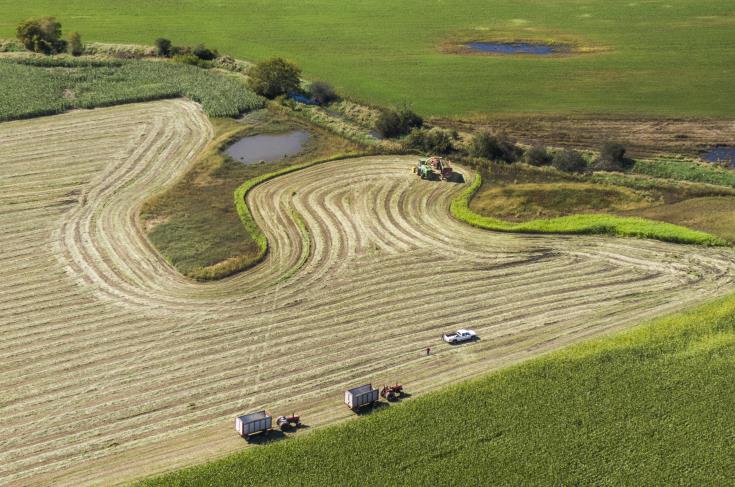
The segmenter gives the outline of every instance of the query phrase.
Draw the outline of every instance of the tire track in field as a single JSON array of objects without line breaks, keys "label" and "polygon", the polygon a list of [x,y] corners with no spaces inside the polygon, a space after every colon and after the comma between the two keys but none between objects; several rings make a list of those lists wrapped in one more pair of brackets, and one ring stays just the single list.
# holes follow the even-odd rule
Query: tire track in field
[{"label": "tire track in field", "polygon": [[[213,133],[198,105],[177,99],[0,124],[0,278],[0,388],[5,394],[0,401],[0,483],[99,483],[147,474],[169,465],[195,460],[196,446],[216,442],[224,452],[242,446],[230,430],[231,416],[246,409],[301,410],[314,426],[346,418],[338,391],[358,382],[400,380],[419,393],[592,336],[634,324],[644,318],[696,303],[734,288],[735,257],[730,250],[679,246],[651,241],[589,237],[494,234],[469,227],[450,218],[447,206],[464,185],[422,181],[411,175],[412,157],[382,156],[326,163],[258,185],[247,197],[254,217],[270,240],[267,261],[249,272],[214,283],[195,283],[177,274],[148,244],[137,216],[143,201],[181,176]],[[442,347],[438,335],[459,326],[473,327],[484,339],[467,347]],[[310,235],[307,248],[294,212]],[[421,352],[429,345],[435,352],[428,358]],[[41,424],[54,425],[39,435]]]}]

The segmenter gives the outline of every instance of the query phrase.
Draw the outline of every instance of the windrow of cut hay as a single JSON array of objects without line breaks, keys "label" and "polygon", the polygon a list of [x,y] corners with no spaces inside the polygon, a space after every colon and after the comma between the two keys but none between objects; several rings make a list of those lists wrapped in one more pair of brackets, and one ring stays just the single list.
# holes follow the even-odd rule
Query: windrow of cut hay
[{"label": "windrow of cut hay", "polygon": [[[735,409],[731,407],[735,388],[735,295],[722,300],[659,319],[616,337],[580,345],[485,377],[441,390],[344,425],[323,429],[300,438],[239,453],[218,461],[138,483],[140,487],[204,485],[236,486],[246,477],[249,485],[290,486],[297,477],[300,485],[349,485],[356,479],[367,485],[602,485],[674,485],[682,480],[695,485],[729,485],[735,466],[730,444],[735,433]],[[369,449],[354,446],[368,440]]]}]

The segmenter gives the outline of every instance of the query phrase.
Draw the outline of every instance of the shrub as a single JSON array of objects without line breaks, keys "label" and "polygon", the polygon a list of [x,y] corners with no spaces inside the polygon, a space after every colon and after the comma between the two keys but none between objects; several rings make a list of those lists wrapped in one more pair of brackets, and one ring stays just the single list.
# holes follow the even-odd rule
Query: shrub
[{"label": "shrub", "polygon": [[202,44],[199,44],[192,50],[192,54],[198,58],[205,61],[211,61],[219,57],[219,53],[215,50],[211,50],[207,48]]},{"label": "shrub", "polygon": [[480,157],[492,160],[499,160],[510,163],[516,161],[523,151],[511,140],[503,134],[496,135],[486,131],[476,133],[472,140],[469,149],[470,155],[476,157]]},{"label": "shrub", "polygon": [[542,166],[551,164],[552,160],[552,155],[548,151],[546,147],[540,144],[537,144],[527,149],[523,156],[523,162],[536,166]]},{"label": "shrub", "polygon": [[203,68],[207,68],[211,67],[211,63],[203,60],[193,54],[189,53],[181,54],[174,55],[172,59],[175,62],[196,66]]},{"label": "shrub", "polygon": [[377,121],[375,128],[383,137],[390,138],[408,134],[414,128],[420,128],[423,124],[423,119],[409,108],[405,106],[397,110],[386,109],[382,112]]},{"label": "shrub", "polygon": [[632,167],[634,161],[630,160],[625,157],[626,149],[624,146],[618,143],[605,143],[601,149],[600,154],[593,166],[594,169],[604,171],[619,171],[621,172]]},{"label": "shrub", "polygon": [[333,87],[328,83],[324,81],[314,81],[309,88],[309,93],[312,99],[319,105],[324,105],[339,100],[339,97]]},{"label": "shrub", "polygon": [[72,32],[69,36],[68,51],[74,56],[79,56],[84,52],[84,47],[82,43],[80,34],[76,32]]},{"label": "shrub", "polygon": [[574,173],[577,172],[583,172],[587,170],[587,162],[579,152],[567,149],[554,154],[552,161],[552,165],[561,171]]},{"label": "shrub", "polygon": [[451,152],[453,150],[451,133],[438,127],[431,128],[433,129],[417,128],[412,129],[405,141],[406,147],[417,149],[425,153],[444,154]]},{"label": "shrub", "polygon": [[155,40],[156,52],[158,56],[165,57],[171,57],[172,53],[172,44],[170,40],[165,38],[159,38]]},{"label": "shrub", "polygon": [[61,38],[62,34],[61,25],[54,17],[42,17],[23,21],[16,27],[16,36],[23,44],[25,48],[34,52],[41,53],[48,55],[64,52],[66,49],[66,42]]},{"label": "shrub", "polygon": [[267,98],[272,99],[282,95],[287,95],[298,90],[300,85],[300,78],[301,70],[296,65],[281,58],[273,58],[259,63],[254,66],[248,71],[249,79],[249,86],[258,94]]}]

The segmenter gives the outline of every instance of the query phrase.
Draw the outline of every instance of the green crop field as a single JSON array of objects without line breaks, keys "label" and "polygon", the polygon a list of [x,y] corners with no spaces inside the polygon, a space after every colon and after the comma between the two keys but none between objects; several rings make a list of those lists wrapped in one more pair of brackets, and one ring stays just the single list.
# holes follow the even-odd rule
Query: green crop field
[{"label": "green crop field", "polygon": [[[238,57],[257,60],[280,54],[303,66],[306,77],[327,79],[351,97],[382,104],[409,102],[423,114],[450,115],[477,112],[534,112],[621,113],[732,116],[735,111],[732,83],[735,72],[735,6],[731,0],[654,0],[634,3],[628,0],[552,1],[520,0],[512,2],[477,0],[450,2],[439,0],[407,0],[399,3],[373,0],[345,3],[332,0],[311,0],[304,2],[261,0],[142,1],[76,0],[69,2],[38,0],[31,2],[0,0],[0,37],[12,37],[17,22],[30,16],[55,15],[62,21],[65,31],[80,31],[85,41],[148,43],[163,35],[178,44],[206,43]],[[492,38],[569,41],[601,52],[553,58],[462,55],[440,53],[439,47],[450,39],[484,40]]]},{"label": "green crop field", "polygon": [[357,479],[364,485],[730,485],[735,466],[731,440],[735,434],[735,359],[735,295],[726,299],[675,315],[612,338],[582,345],[380,411],[361,420],[315,432],[303,437],[243,452],[213,463],[146,481],[141,486],[273,485],[348,485]]},{"label": "green crop field", "polygon": [[182,96],[186,96],[201,103],[207,115],[223,117],[236,116],[240,113],[262,107],[265,101],[251,91],[238,79],[184,64],[146,61],[109,61],[101,62],[82,59],[57,59],[32,58],[19,60],[0,60],[0,92],[4,93],[0,100],[0,121],[21,118],[27,118],[58,113],[74,108],[88,108]]}]

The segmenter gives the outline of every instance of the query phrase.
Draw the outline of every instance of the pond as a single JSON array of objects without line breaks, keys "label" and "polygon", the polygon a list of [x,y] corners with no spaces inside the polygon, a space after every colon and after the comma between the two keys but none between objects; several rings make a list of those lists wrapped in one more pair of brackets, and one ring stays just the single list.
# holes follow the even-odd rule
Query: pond
[{"label": "pond", "polygon": [[279,134],[265,134],[261,135],[247,136],[230,145],[225,151],[227,155],[237,161],[247,164],[257,163],[261,161],[269,162],[281,160],[289,156],[297,154],[302,151],[304,146],[310,137],[308,132],[300,130],[296,130],[287,133]]},{"label": "pond", "polygon": [[489,53],[512,54],[551,55],[565,51],[563,47],[551,45],[521,42],[506,43],[498,42],[481,42],[471,42],[466,44],[472,51]]},{"label": "pond", "polygon": [[735,147],[727,146],[719,146],[711,149],[702,156],[702,159],[708,162],[721,164],[724,163],[728,165],[732,168],[735,168]]}]

